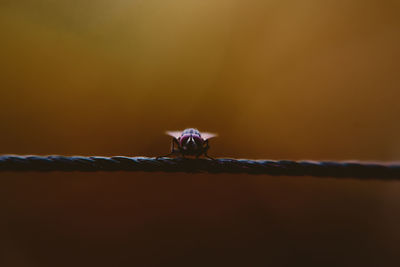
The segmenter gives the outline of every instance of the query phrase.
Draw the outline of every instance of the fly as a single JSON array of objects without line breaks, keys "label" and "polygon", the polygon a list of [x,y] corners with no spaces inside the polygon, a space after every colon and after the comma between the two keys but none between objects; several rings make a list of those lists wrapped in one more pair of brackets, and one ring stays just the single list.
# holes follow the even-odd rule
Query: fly
[{"label": "fly", "polygon": [[205,132],[200,133],[197,129],[193,128],[188,128],[182,131],[167,131],[166,134],[172,137],[171,152],[163,157],[169,156],[175,154],[179,154],[183,157],[188,156],[194,156],[197,158],[202,155],[208,158],[213,159],[212,157],[208,156],[207,152],[209,148],[209,139],[217,136],[217,134]]}]

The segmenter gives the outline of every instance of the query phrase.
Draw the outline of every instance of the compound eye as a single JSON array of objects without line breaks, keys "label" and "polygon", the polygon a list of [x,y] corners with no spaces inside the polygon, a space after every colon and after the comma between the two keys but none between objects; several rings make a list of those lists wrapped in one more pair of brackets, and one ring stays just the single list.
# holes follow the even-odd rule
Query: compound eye
[{"label": "compound eye", "polygon": [[182,146],[183,145],[187,143],[189,139],[189,136],[184,136],[180,138],[180,142]]},{"label": "compound eye", "polygon": [[182,136],[179,141],[181,146],[184,147],[186,147],[188,143],[190,136],[191,135],[184,135],[186,136]]},{"label": "compound eye", "polygon": [[203,141],[201,137],[195,136],[194,135],[193,139],[197,146],[202,146],[203,145]]},{"label": "compound eye", "polygon": [[185,135],[180,138],[180,145],[183,147],[194,148],[202,146],[203,142],[202,138],[198,136],[192,135]]}]

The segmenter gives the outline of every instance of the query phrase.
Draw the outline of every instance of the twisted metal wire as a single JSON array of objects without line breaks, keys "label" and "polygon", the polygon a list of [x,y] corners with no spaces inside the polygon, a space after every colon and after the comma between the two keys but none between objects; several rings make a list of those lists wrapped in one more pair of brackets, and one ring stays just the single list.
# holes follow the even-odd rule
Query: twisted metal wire
[{"label": "twisted metal wire", "polygon": [[400,163],[395,163],[391,164],[358,162],[301,161],[279,160],[281,161],[220,158],[215,160],[207,159],[167,158],[133,157],[117,156],[110,157],[90,156],[61,156],[57,155],[49,156],[32,156],[2,155],[0,158],[0,171],[38,171],[42,172],[57,171],[80,171],[84,172],[105,171],[133,171],[156,172],[176,172],[199,173],[203,172],[214,173],[237,173],[294,176],[306,176],[369,179],[390,180],[400,180]]}]

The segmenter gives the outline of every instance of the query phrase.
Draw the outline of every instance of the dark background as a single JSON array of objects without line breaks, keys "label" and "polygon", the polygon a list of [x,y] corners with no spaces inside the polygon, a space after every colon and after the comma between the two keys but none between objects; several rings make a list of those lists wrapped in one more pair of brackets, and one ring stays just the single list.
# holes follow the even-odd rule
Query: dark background
[{"label": "dark background", "polygon": [[[162,132],[192,127],[219,133],[220,137],[212,140],[210,155],[220,157],[285,159],[395,161],[400,159],[399,89],[400,33],[399,1],[316,1],[271,0],[265,1],[158,0],[140,1],[2,0],[0,4],[0,154],[33,154],[158,156],[169,152],[170,140]],[[251,266],[399,266],[400,218],[400,182],[391,182],[325,179],[306,177],[280,177],[235,175],[116,173],[0,173],[0,266],[7,266]]]}]

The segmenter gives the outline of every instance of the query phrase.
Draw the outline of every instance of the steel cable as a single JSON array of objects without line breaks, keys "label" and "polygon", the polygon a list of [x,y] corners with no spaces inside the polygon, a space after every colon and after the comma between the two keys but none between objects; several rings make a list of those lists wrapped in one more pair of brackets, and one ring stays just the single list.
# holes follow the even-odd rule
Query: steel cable
[{"label": "steel cable", "polygon": [[47,156],[38,156],[2,155],[0,158],[0,171],[38,171],[42,172],[57,171],[80,171],[84,172],[107,171],[125,171],[166,172],[209,173],[231,173],[262,174],[278,176],[306,176],[369,179],[390,180],[400,180],[400,163],[345,162],[323,161],[257,160],[241,159],[219,158],[214,160],[208,159],[166,158],[133,157],[117,156],[110,157],[92,156],[61,156],[57,155]]}]

